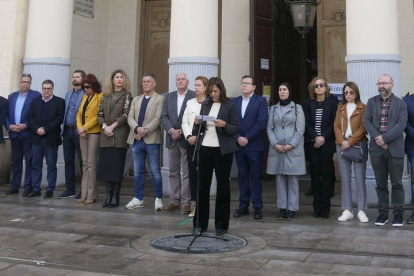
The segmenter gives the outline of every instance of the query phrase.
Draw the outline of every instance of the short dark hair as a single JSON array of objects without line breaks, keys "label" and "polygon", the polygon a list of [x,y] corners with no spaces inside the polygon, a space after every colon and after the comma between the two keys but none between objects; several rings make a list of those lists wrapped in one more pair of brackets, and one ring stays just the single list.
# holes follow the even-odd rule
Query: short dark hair
[{"label": "short dark hair", "polygon": [[75,70],[73,73],[73,74],[78,73],[80,73],[82,78],[84,78],[86,75],[85,71],[81,70]]},{"label": "short dark hair", "polygon": [[223,82],[221,78],[217,77],[213,77],[209,79],[209,91],[210,89],[210,92],[214,85],[215,86],[220,90],[220,94],[219,98],[220,102],[224,102],[228,100],[226,94],[226,90]]},{"label": "short dark hair", "polygon": [[242,78],[242,80],[246,78],[248,78],[252,79],[252,85],[256,85],[256,81],[255,80],[252,76],[248,75],[244,75]]},{"label": "short dark hair", "polygon": [[94,92],[96,93],[100,93],[102,92],[102,88],[101,85],[97,79],[95,75],[91,74],[87,74],[82,80],[82,82],[81,86],[83,90],[84,88],[84,83],[88,83],[91,87]]},{"label": "short dark hair", "polygon": [[52,88],[54,88],[54,84],[52,80],[48,79],[47,79],[42,82],[42,86],[45,84],[51,84],[52,86]]},{"label": "short dark hair", "polygon": [[22,80],[25,76],[26,77],[30,78],[30,81],[32,81],[32,77],[31,74],[27,73],[23,73],[21,78]]},{"label": "short dark hair", "polygon": [[141,80],[145,77],[151,77],[154,81],[155,83],[156,81],[156,79],[154,74],[150,73],[146,73],[142,76]]}]

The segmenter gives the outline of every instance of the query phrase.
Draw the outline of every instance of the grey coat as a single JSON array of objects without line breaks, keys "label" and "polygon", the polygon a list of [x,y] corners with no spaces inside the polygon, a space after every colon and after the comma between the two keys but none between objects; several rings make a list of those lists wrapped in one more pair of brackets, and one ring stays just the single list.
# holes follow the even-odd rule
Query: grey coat
[{"label": "grey coat", "polygon": [[388,114],[388,123],[387,121],[388,131],[382,135],[379,130],[379,116],[381,100],[381,96],[377,95],[369,99],[368,101],[364,119],[365,128],[370,135],[369,151],[380,151],[383,149],[375,143],[375,137],[381,135],[384,141],[388,146],[389,151],[392,157],[398,158],[402,158],[405,156],[404,145],[404,132],[407,122],[407,105],[403,100],[392,94]]},{"label": "grey coat", "polygon": [[[296,112],[295,109],[295,104],[292,100],[290,104],[290,110],[281,117],[281,107],[279,103],[271,107],[269,113],[269,117],[267,127],[267,132],[270,143],[267,167],[267,173],[273,175],[277,174],[292,175],[302,175],[306,173],[304,147],[305,117],[301,106],[296,104]],[[294,148],[286,153],[280,153],[275,150],[275,145],[292,145]]]}]

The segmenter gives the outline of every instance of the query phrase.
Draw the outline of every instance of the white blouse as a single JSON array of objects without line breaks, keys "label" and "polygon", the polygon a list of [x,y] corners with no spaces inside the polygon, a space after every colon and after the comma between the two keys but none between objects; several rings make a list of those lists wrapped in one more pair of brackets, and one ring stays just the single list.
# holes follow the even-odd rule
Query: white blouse
[{"label": "white blouse", "polygon": [[[202,146],[213,147],[220,147],[219,143],[215,124],[214,122],[207,122],[206,126],[206,130],[204,136],[203,143],[202,141]],[[213,103],[213,104],[209,113],[209,116],[213,116],[217,118],[220,109],[221,103]]]},{"label": "white blouse", "polygon": [[345,139],[347,139],[352,136],[352,132],[350,120],[351,117],[356,108],[356,104],[354,103],[347,103],[347,108],[348,126],[345,135]]}]

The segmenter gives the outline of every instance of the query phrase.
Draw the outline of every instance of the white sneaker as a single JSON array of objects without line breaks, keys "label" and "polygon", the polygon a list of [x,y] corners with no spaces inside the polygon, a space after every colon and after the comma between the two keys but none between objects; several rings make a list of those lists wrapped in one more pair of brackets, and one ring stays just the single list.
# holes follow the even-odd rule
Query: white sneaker
[{"label": "white sneaker", "polygon": [[163,205],[162,200],[163,199],[157,198],[155,200],[155,211],[162,211]]},{"label": "white sneaker", "polygon": [[143,202],[143,200],[140,200],[134,197],[125,207],[126,209],[130,210],[141,207],[144,207]]},{"label": "white sneaker", "polygon": [[347,220],[355,218],[354,217],[353,213],[352,211],[344,210],[342,214],[338,219],[338,221],[343,222],[347,221]]},{"label": "white sneaker", "polygon": [[360,222],[364,223],[368,223],[369,220],[366,215],[364,211],[359,211],[357,216]]}]

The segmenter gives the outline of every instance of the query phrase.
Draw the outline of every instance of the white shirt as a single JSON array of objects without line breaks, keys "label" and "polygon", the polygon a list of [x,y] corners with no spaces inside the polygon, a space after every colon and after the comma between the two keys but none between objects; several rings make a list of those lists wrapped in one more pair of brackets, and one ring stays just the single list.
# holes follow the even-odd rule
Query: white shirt
[{"label": "white shirt", "polygon": [[182,95],[180,95],[177,90],[177,115],[179,116],[181,109],[183,103],[187,92],[188,92],[188,90]]},{"label": "white shirt", "polygon": [[347,103],[347,108],[348,126],[345,135],[345,139],[347,139],[352,136],[352,132],[350,120],[351,117],[353,112],[354,112],[356,108],[356,104],[354,103]]},{"label": "white shirt", "polygon": [[[215,123],[211,122],[207,122],[206,124],[206,128],[203,141],[202,142],[202,146],[213,147],[220,147],[217,134],[216,129]],[[221,103],[213,103],[213,104],[209,113],[210,116],[214,116],[217,118],[220,109]]]},{"label": "white shirt", "polygon": [[254,91],[247,99],[243,96],[245,95],[242,95],[242,105],[241,112],[242,118],[244,118],[245,112],[250,100],[254,93]]}]

